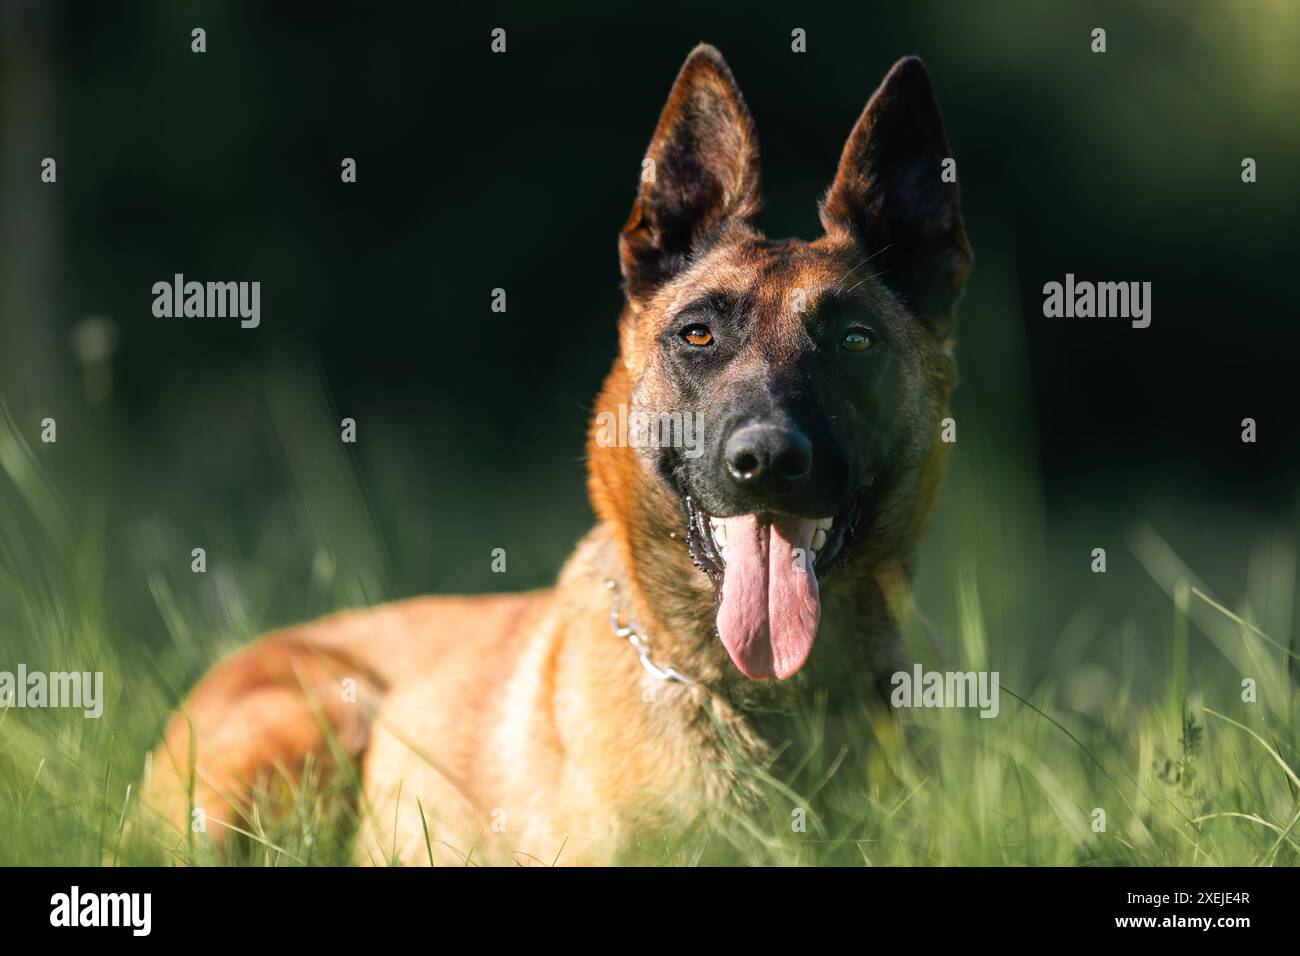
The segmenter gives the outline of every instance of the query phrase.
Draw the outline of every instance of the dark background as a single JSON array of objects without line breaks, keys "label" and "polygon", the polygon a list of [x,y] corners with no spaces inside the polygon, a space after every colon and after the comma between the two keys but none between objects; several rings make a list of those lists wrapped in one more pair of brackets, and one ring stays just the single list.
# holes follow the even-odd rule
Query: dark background
[{"label": "dark background", "polygon": [[[969,439],[1021,466],[1053,520],[1103,512],[1118,527],[1150,508],[1172,508],[1193,536],[1201,514],[1219,509],[1267,521],[1295,506],[1295,355],[1300,342],[1289,263],[1298,241],[1295,5],[1263,2],[1154,4],[918,3],[811,5],[583,4],[541,14],[527,5],[57,4],[6,2],[3,13],[0,391],[20,432],[35,444],[44,415],[59,420],[59,443],[41,453],[65,500],[101,516],[113,558],[143,568],[224,534],[244,562],[276,557],[276,528],[327,539],[350,520],[373,525],[386,584],[360,579],[354,598],[495,585],[481,556],[497,542],[514,547],[523,583],[544,584],[587,522],[581,457],[587,409],[613,356],[620,293],[615,238],[630,209],[643,152],[679,64],[697,41],[713,42],[726,55],[759,125],[770,235],[816,237],[816,208],[852,124],[892,61],[911,52],[927,61],[953,145],[976,262],[961,311],[958,463]],[[236,320],[155,319],[150,286],[179,272],[192,279],[261,281],[262,327],[243,331]],[[1044,319],[1041,286],[1070,272],[1080,279],[1153,283],[1153,325],[1140,331],[1124,320]],[[79,322],[107,317],[116,340],[97,387],[70,344]],[[312,484],[332,477],[318,450],[337,454],[337,420],[355,416],[361,439],[333,477],[362,503],[351,513]],[[58,158],[58,185],[38,181],[42,157]],[[341,158],[357,158],[358,183],[340,183]],[[1258,444],[1240,442],[1242,418],[1258,420]],[[490,53],[490,31],[507,29],[508,53]],[[1107,28],[1107,53],[1089,52],[1094,26]],[[1258,183],[1240,182],[1244,156],[1258,160]],[[489,311],[493,288],[507,289],[508,313]],[[207,29],[207,53],[189,51],[194,26]],[[473,562],[438,561],[438,549],[473,552]],[[808,53],[791,53],[792,28],[807,30]],[[306,600],[276,605],[298,617]],[[297,586],[291,573],[266,588]]]}]

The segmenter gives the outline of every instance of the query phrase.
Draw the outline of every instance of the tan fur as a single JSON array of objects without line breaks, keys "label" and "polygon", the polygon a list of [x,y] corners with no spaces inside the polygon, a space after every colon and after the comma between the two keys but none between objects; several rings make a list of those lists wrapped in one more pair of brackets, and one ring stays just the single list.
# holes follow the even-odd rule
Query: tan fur
[{"label": "tan fur", "polygon": [[[682,685],[656,683],[642,670],[628,645],[613,636],[606,616],[610,595],[603,583],[617,563],[607,534],[598,529],[583,542],[552,591],[473,598],[423,598],[336,616],[268,637],[222,663],[195,689],[155,757],[153,778],[144,797],[149,811],[182,828],[190,818],[190,767],[197,766],[192,805],[205,810],[213,842],[225,842],[228,823],[246,829],[247,793],[258,776],[280,766],[293,773],[308,753],[329,756],[322,725],[332,725],[344,751],[361,762],[368,823],[358,853],[358,862],[428,863],[427,825],[436,864],[473,862],[591,862],[611,859],[646,806],[663,808],[684,794],[718,794],[700,772],[701,754],[721,755],[719,740],[696,718],[702,695]],[[365,690],[356,704],[340,703],[342,681],[356,678]],[[197,731],[197,764],[190,763],[191,726]],[[653,709],[642,697],[654,694]]]}]

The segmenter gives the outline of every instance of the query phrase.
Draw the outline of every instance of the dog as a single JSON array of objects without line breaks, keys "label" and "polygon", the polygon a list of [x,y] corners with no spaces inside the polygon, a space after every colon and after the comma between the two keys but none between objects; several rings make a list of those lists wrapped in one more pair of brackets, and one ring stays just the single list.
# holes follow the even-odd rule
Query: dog
[{"label": "dog", "polygon": [[[419,598],[333,616],[272,634],[217,665],[196,687],[165,731],[144,796],[151,814],[187,831],[200,816],[216,844],[240,826],[258,782],[313,766],[354,768],[365,813],[355,844],[359,863],[615,862],[639,830],[689,818],[716,802],[746,799],[737,760],[767,761],[779,744],[779,715],[817,692],[839,702],[880,688],[899,664],[898,616],[910,590],[918,538],[936,506],[948,446],[939,435],[955,380],[953,318],[971,263],[948,144],[927,71],[914,56],[895,63],[853,127],[819,214],[825,233],[813,241],[767,239],[760,230],[759,157],[753,119],[721,54],[702,44],[685,60],[655,129],[619,248],[625,303],[618,325],[619,351],[595,405],[588,449],[590,498],[599,521],[575,549],[553,589],[521,594]],[[697,446],[610,436],[605,424],[630,410],[651,421],[691,422],[700,428]]]}]

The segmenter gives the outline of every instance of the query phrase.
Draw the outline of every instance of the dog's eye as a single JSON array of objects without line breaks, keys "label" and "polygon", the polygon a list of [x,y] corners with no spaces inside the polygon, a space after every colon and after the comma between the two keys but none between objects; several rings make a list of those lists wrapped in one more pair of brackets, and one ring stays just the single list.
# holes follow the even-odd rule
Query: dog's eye
[{"label": "dog's eye", "polygon": [[706,325],[694,324],[682,329],[681,336],[691,346],[703,348],[712,344],[714,340],[713,334]]},{"label": "dog's eye", "polygon": [[861,326],[854,326],[845,333],[842,342],[842,346],[845,350],[856,351],[861,351],[869,349],[877,343],[877,336],[871,329]]}]

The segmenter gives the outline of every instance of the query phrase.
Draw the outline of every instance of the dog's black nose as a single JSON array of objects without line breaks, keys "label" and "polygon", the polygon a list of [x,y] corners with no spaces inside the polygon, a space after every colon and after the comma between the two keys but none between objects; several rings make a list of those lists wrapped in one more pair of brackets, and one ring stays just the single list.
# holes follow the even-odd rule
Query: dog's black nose
[{"label": "dog's black nose", "polygon": [[797,430],[768,424],[750,424],[737,429],[727,440],[724,451],[726,467],[732,479],[747,491],[766,492],[787,492],[795,489],[807,481],[812,469],[812,446],[808,439]]}]

